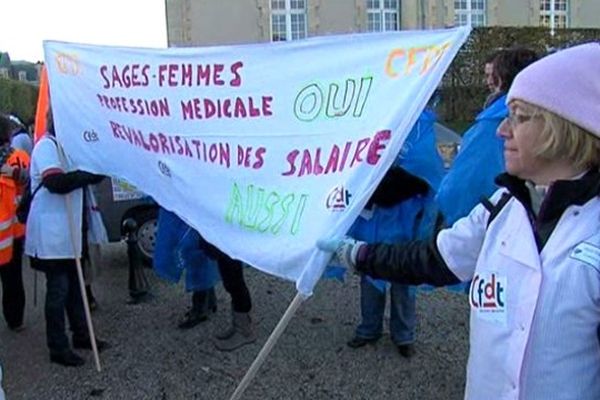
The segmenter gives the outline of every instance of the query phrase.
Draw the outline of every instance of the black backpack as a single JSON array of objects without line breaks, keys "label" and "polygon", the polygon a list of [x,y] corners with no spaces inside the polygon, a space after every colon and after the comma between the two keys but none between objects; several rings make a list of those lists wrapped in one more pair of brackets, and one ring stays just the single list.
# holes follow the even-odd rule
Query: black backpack
[{"label": "black backpack", "polygon": [[29,213],[34,196],[43,185],[41,182],[32,193],[30,183],[28,183],[17,206],[16,213],[17,220],[22,224],[25,224]]},{"label": "black backpack", "polygon": [[[31,181],[30,179],[27,185],[17,206],[16,215],[18,222],[25,224],[27,220],[33,199],[35,195],[43,185],[43,181],[34,189],[36,190],[31,191]],[[49,136],[47,137],[56,145],[57,145],[55,137]]]}]

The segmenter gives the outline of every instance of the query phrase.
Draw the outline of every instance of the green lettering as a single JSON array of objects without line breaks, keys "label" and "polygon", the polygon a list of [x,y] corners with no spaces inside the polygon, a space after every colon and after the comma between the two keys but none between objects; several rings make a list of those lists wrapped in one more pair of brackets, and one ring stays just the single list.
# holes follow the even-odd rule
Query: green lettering
[{"label": "green lettering", "polygon": [[251,184],[246,186],[246,198],[242,194],[242,190],[238,184],[234,182],[225,215],[225,221],[230,224],[234,224],[246,229],[263,233],[269,232],[275,235],[279,234],[286,222],[290,221],[289,233],[296,235],[300,229],[301,222],[309,195],[290,193],[284,195]]},{"label": "green lettering", "polygon": [[361,80],[358,95],[357,95],[353,113],[353,117],[361,117],[369,94],[373,78],[374,77],[362,77]]},{"label": "green lettering", "polygon": [[245,212],[244,218],[241,224],[244,228],[253,229],[255,222],[255,218],[252,217],[256,202],[257,202],[254,195],[254,185],[247,185],[247,192]]},{"label": "green lettering", "polygon": [[271,232],[274,234],[278,234],[281,228],[288,216],[289,212],[290,204],[294,201],[295,197],[294,193],[290,193],[285,196],[281,201],[281,207],[282,215],[278,221],[274,223],[271,227]]},{"label": "green lettering", "polygon": [[296,212],[292,221],[292,226],[291,224],[290,232],[292,235],[296,235],[298,233],[300,225],[301,218],[303,214],[308,196],[309,195],[303,194],[300,197],[298,205],[296,208]]},{"label": "green lettering", "polygon": [[273,215],[273,209],[276,204],[281,200],[280,196],[275,192],[271,192],[267,197],[264,203],[264,209],[266,213],[265,217],[255,226],[257,230],[263,233],[269,229]]},{"label": "green lettering", "polygon": [[354,79],[347,79],[344,93],[340,102],[339,94],[340,92],[338,83],[331,83],[330,86],[327,100],[326,113],[327,117],[331,118],[344,116],[348,111],[354,98],[356,83]]},{"label": "green lettering", "polygon": [[226,222],[231,223],[235,223],[234,218],[241,226],[244,219],[244,211],[243,202],[240,191],[236,183],[233,184],[232,192],[229,204],[227,209],[225,218]]}]

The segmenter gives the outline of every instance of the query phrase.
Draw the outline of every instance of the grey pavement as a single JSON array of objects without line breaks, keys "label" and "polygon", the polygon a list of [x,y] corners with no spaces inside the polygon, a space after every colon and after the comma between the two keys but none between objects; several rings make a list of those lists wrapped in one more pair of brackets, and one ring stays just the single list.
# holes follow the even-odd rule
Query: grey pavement
[{"label": "grey pavement", "polygon": [[[111,343],[113,347],[100,354],[103,372],[96,372],[91,352],[81,352],[87,364],[78,368],[65,368],[49,362],[45,339],[43,311],[45,278],[39,273],[37,306],[33,305],[33,273],[28,267],[24,271],[27,295],[26,330],[19,333],[10,332],[0,320],[0,359],[5,375],[3,384],[8,400],[29,399],[154,399],[161,400],[184,399],[228,399],[295,295],[294,285],[249,268],[245,273],[253,298],[255,318],[258,322],[259,341],[231,353],[221,353],[214,347],[212,335],[227,323],[229,312],[229,297],[219,284],[218,293],[218,312],[209,320],[188,331],[179,331],[175,325],[190,303],[190,297],[181,286],[166,284],[147,270],[152,286],[153,297],[147,304],[127,305],[127,260],[124,244],[114,244],[106,247],[105,267],[94,285],[100,307],[93,315],[97,335]],[[347,282],[321,281],[316,288],[314,295],[303,304],[245,393],[242,399],[381,399],[462,400],[468,347],[468,306],[466,296],[442,290],[418,293],[418,312],[417,353],[412,360],[402,359],[386,334],[377,344],[358,349],[351,349],[345,345],[358,321],[358,278],[353,276]]]}]

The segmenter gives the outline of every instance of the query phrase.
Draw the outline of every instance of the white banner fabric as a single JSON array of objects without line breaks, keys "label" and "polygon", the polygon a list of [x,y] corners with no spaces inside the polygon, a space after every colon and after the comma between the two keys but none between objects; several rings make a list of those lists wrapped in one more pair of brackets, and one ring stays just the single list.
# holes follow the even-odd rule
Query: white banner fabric
[{"label": "white banner fabric", "polygon": [[126,180],[177,214],[223,251],[265,272],[296,282],[297,290],[309,296],[331,256],[315,248],[316,239],[344,236],[401,148],[402,143],[469,32],[468,27],[434,31],[411,31],[319,37],[293,42],[197,48],[144,49],[97,46],[49,41],[44,43],[56,135],[75,164],[82,169]]}]

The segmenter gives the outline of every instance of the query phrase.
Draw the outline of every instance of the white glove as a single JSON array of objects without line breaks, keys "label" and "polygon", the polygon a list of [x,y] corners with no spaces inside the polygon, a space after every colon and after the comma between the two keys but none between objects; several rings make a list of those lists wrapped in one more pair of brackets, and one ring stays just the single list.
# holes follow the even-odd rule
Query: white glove
[{"label": "white glove", "polygon": [[358,241],[350,237],[345,237],[341,239],[322,239],[317,241],[317,247],[321,250],[334,253],[331,262],[340,265],[349,269],[354,270],[356,266],[359,249],[367,243],[360,241]]},{"label": "white glove", "polygon": [[11,178],[12,178],[14,173],[15,173],[15,167],[13,167],[5,163],[0,168],[0,175],[7,176]]},{"label": "white glove", "polygon": [[18,167],[9,166],[8,164],[4,164],[0,169],[0,175],[10,178],[14,179],[17,183],[21,184],[25,184],[29,178],[29,174],[27,169]]}]

